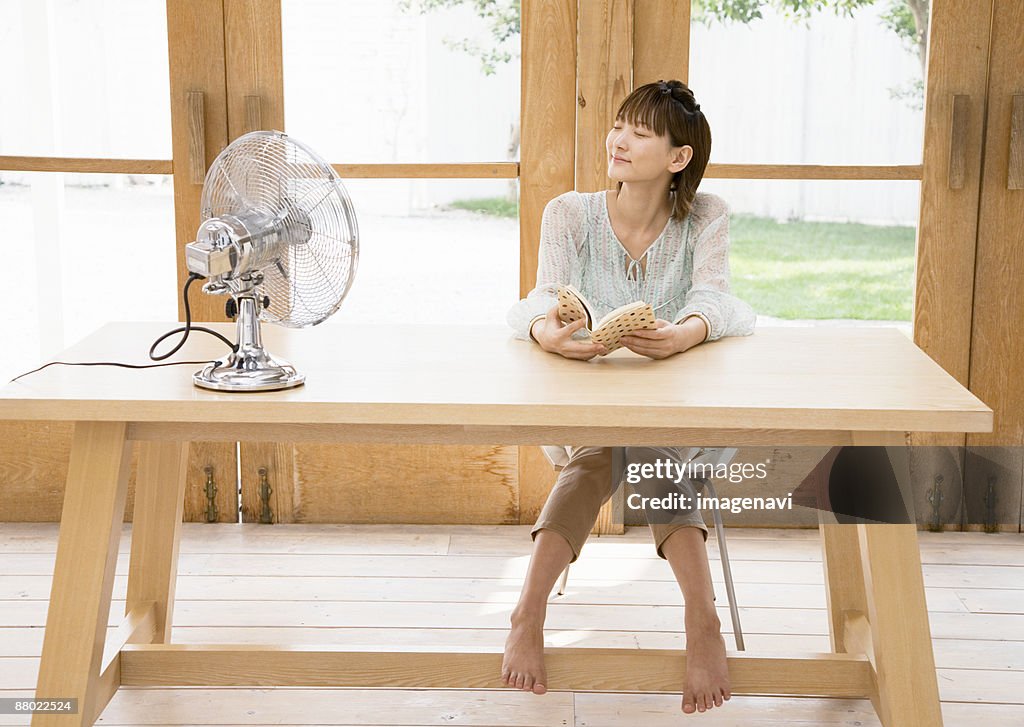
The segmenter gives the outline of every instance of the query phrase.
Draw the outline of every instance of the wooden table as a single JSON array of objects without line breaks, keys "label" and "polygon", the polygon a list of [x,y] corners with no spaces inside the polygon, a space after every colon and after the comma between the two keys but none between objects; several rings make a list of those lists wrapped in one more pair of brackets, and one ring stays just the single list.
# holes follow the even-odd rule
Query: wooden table
[{"label": "wooden table", "polygon": [[[264,326],[267,349],[293,362],[307,374],[306,386],[286,392],[227,394],[193,388],[191,366],[135,371],[102,367],[53,367],[9,385],[0,392],[0,419],[76,421],[36,696],[79,698],[78,715],[35,715],[32,725],[92,724],[120,686],[237,685],[500,688],[500,654],[351,652],[334,647],[170,644],[188,440],[254,441],[639,445],[781,445],[904,444],[906,431],[985,432],[992,428],[992,412],[895,329],[768,328],[751,337],[723,339],[658,363],[623,350],[589,363],[565,360],[511,337],[504,327],[391,326],[359,327],[334,322],[299,332]],[[821,525],[833,654],[728,654],[733,693],[870,697],[885,727],[942,725],[915,526],[909,525]],[[677,650],[547,649],[549,689],[679,692],[686,663]],[[110,324],[61,356],[61,360],[112,360],[141,362],[150,342],[170,324]],[[105,643],[132,441],[143,441],[136,493],[126,609],[123,624]],[[223,345],[198,333],[179,355],[181,360],[217,357]]]}]

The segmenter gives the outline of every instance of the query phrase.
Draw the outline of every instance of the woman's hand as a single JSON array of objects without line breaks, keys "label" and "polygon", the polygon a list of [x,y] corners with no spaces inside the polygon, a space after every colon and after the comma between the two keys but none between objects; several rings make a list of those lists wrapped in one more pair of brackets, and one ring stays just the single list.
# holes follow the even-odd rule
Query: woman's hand
[{"label": "woman's hand", "polygon": [[662,319],[657,319],[655,323],[656,328],[649,330],[638,330],[628,335],[622,336],[620,340],[623,346],[636,353],[655,359],[662,359],[683,351],[699,342],[690,334],[690,330],[681,325],[671,323]]},{"label": "woman's hand", "polygon": [[573,339],[572,334],[585,326],[586,321],[581,319],[567,325],[562,322],[558,315],[558,305],[549,310],[544,319],[539,320],[531,327],[531,333],[543,350],[561,355],[570,359],[589,360],[596,356],[607,353],[606,347],[601,344]]}]

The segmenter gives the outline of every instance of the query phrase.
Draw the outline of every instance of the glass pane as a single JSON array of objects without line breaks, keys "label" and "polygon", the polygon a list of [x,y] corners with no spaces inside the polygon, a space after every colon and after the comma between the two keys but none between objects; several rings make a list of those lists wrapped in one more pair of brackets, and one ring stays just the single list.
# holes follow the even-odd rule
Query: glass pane
[{"label": "glass pane", "polygon": [[[917,50],[886,25],[887,4],[858,8],[851,17],[837,16],[830,11],[814,12],[806,23],[784,18],[767,5],[761,8],[765,17],[748,22],[721,22],[709,11],[704,11],[708,26],[696,19],[691,23],[690,84],[711,125],[714,142],[711,161],[717,163],[856,164],[920,164],[922,159],[923,121],[921,82],[924,74]],[[694,16],[700,16],[700,2],[693,2]],[[892,94],[909,94],[895,99]]]},{"label": "glass pane", "polygon": [[[416,0],[404,4],[401,0],[282,0],[282,17],[286,130],[311,145],[333,163],[354,163],[503,161],[518,158],[517,134],[520,96],[519,32],[504,42],[494,40],[488,21],[477,17],[470,4],[418,13]],[[479,54],[458,48],[459,44],[477,45],[483,54],[508,52],[510,61],[493,63],[494,74],[486,74]],[[518,29],[518,12],[513,25]]]},{"label": "glass pane", "polygon": [[[0,176],[0,216],[5,225],[4,256],[11,274],[0,288],[0,326],[6,332],[4,354],[0,359],[0,381],[6,383],[10,378],[37,365],[110,321],[177,320],[178,291],[175,252],[173,190],[171,178],[162,176],[23,174]],[[151,341],[137,341],[139,359],[145,359]]]},{"label": "glass pane", "polygon": [[758,314],[759,325],[805,325],[845,323],[849,325],[892,325],[910,333],[915,277],[915,247],[920,191],[919,181],[703,180],[699,190],[719,195],[730,204],[730,260],[733,292],[750,303]]},{"label": "glass pane", "polygon": [[[11,345],[0,362],[0,381],[35,367],[107,322],[133,320],[177,321],[177,284],[172,185],[169,177],[145,177],[142,181],[120,175],[65,175],[66,184],[55,174],[0,175],[0,218],[7,223],[9,239],[27,242],[9,246],[6,256],[11,269],[19,271],[0,290],[0,325],[10,332]],[[358,218],[361,245],[359,265],[353,286],[337,314],[327,323],[455,323],[504,325],[506,311],[518,298],[519,229],[516,180],[346,180]],[[49,243],[51,212],[64,197],[59,239]],[[144,359],[151,341],[138,341],[139,356]],[[36,255],[45,257],[40,274]]]},{"label": "glass pane", "polygon": [[353,287],[333,319],[355,323],[454,323],[504,325],[506,310],[518,299],[519,233],[516,180],[349,180],[344,182],[355,206],[360,232],[360,257]]},{"label": "glass pane", "polygon": [[39,0],[35,2],[0,0],[0,98],[18,102],[0,104],[0,155],[170,159],[171,145],[166,9],[165,0]]}]

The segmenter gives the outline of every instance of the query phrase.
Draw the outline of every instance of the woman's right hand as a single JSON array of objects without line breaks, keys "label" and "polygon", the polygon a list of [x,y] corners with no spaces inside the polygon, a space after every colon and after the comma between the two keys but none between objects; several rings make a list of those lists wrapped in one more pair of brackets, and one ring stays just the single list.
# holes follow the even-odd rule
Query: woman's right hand
[{"label": "woman's right hand", "polygon": [[571,335],[585,326],[586,321],[581,319],[567,325],[562,322],[558,315],[558,305],[549,310],[544,318],[535,322],[531,329],[531,334],[543,350],[561,355],[566,358],[586,361],[609,352],[603,344],[573,339]]}]

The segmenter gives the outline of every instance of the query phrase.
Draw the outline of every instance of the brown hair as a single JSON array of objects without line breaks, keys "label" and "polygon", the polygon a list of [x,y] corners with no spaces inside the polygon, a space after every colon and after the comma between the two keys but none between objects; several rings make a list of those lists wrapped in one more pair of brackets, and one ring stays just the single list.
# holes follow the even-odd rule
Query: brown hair
[{"label": "brown hair", "polygon": [[679,80],[661,81],[638,87],[623,100],[615,116],[616,120],[624,120],[633,125],[644,125],[660,136],[668,134],[672,147],[687,145],[693,148],[693,156],[685,168],[673,175],[668,191],[673,197],[672,218],[682,221],[688,215],[699,184],[704,174],[711,151],[711,133],[709,124],[689,87]]}]

